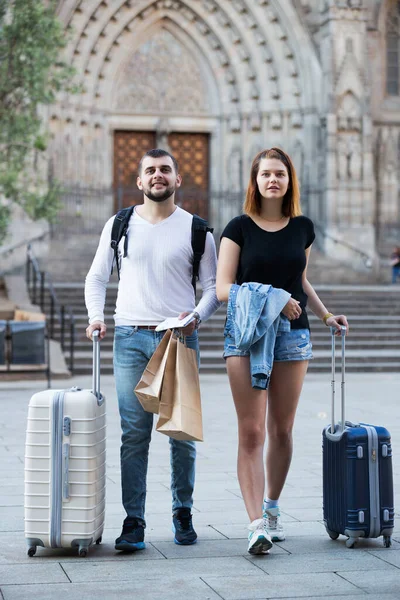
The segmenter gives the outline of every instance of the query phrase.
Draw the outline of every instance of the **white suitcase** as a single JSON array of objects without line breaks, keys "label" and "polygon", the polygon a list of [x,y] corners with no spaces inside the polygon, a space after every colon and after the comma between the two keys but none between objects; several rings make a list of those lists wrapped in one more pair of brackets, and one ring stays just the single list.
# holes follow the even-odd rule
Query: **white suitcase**
[{"label": "white suitcase", "polygon": [[100,345],[97,331],[93,339],[93,391],[74,388],[67,390],[47,390],[33,395],[29,403],[25,457],[25,535],[28,547],[28,556],[34,556],[37,546],[53,548],[78,547],[79,556],[86,556],[90,545],[94,543],[99,544],[103,533],[105,509],[106,431],[105,399],[100,392]]}]

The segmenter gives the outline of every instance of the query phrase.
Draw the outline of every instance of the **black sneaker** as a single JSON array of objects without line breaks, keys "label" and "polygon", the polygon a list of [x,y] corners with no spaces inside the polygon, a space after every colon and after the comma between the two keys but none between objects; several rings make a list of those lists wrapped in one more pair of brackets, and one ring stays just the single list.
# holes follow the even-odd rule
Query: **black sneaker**
[{"label": "black sneaker", "polygon": [[189,508],[180,508],[174,511],[173,516],[173,531],[175,534],[174,543],[181,545],[190,545],[196,543],[197,539],[197,535],[193,527],[192,520],[192,516]]},{"label": "black sneaker", "polygon": [[144,534],[144,527],[138,524],[137,520],[127,517],[124,521],[121,536],[116,539],[115,544],[115,549],[123,551],[130,552],[145,549]]}]

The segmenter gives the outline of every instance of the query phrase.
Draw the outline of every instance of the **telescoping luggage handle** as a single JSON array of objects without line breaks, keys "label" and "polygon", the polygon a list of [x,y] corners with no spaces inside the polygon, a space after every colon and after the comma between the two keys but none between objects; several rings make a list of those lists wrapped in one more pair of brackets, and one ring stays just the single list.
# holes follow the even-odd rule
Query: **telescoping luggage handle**
[{"label": "telescoping luggage handle", "polygon": [[100,390],[100,344],[99,331],[95,330],[92,335],[93,343],[93,384],[92,386],[94,395],[97,397],[98,403],[100,405],[102,404],[103,400]]},{"label": "telescoping luggage handle", "polygon": [[[341,325],[341,410],[340,433],[344,432],[345,424],[345,347],[346,327]],[[335,360],[335,332],[337,331],[335,327],[331,327],[332,351],[332,379],[331,383],[332,387],[332,405],[330,434],[335,434],[335,371],[336,367]]]}]

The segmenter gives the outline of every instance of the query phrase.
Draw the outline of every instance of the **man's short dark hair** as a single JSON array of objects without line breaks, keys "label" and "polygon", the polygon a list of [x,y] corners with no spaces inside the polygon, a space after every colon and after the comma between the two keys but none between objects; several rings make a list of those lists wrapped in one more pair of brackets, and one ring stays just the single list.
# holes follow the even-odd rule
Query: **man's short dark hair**
[{"label": "man's short dark hair", "polygon": [[148,151],[142,156],[142,157],[139,163],[138,170],[139,177],[140,177],[142,169],[143,162],[146,157],[158,158],[166,156],[170,157],[173,163],[175,171],[178,175],[178,165],[177,161],[174,156],[169,153],[168,151],[161,149],[152,149]]}]

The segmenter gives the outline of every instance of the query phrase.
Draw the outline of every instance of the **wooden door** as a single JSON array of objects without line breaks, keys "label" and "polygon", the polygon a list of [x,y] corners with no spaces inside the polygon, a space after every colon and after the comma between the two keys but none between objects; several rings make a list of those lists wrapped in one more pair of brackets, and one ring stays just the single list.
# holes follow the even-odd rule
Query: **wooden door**
[{"label": "wooden door", "polygon": [[155,132],[140,131],[114,131],[114,188],[115,192],[114,199],[115,211],[133,204],[143,203],[143,193],[137,188],[136,181],[138,173],[138,166],[141,158],[147,151],[156,147],[156,136]]},{"label": "wooden door", "polygon": [[191,213],[195,213],[204,218],[208,217],[209,170],[209,134],[201,133],[178,133],[172,132],[168,137],[168,142],[171,152],[178,162],[179,168],[179,172],[182,177],[182,185],[176,193],[176,203],[186,210]]}]

